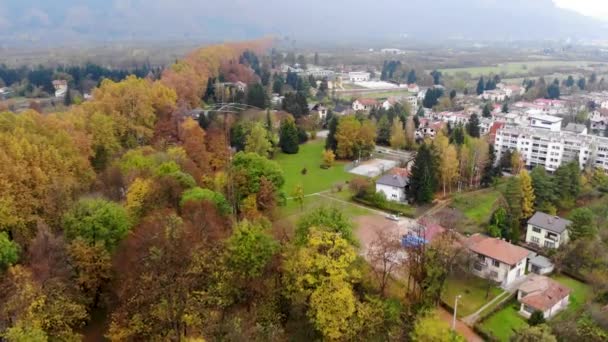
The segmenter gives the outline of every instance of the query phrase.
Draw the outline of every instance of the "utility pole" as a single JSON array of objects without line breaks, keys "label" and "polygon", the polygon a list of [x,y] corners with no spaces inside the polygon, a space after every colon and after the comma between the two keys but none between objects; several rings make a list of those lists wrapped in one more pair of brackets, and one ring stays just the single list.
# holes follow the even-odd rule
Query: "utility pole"
[{"label": "utility pole", "polygon": [[457,312],[458,302],[460,298],[461,300],[461,295],[457,295],[455,298],[455,303],[453,317],[452,326],[452,330],[454,331],[456,326],[456,322]]}]

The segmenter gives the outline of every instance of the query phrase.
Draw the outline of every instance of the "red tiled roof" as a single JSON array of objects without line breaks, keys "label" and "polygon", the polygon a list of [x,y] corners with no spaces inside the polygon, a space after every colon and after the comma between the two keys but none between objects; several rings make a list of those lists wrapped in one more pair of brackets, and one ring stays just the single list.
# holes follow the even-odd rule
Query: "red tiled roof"
[{"label": "red tiled roof", "polygon": [[[533,282],[533,284],[522,284],[519,289],[526,293],[521,299],[520,302],[543,312],[551,308],[570,294],[570,289],[547,277],[543,276],[535,276],[527,279],[526,282]],[[526,291],[527,287],[534,290],[530,292]]]},{"label": "red tiled roof", "polygon": [[371,106],[378,105],[378,101],[374,99],[364,98],[360,98],[362,99],[357,99],[357,101],[364,105],[369,106]]},{"label": "red tiled roof", "polygon": [[503,240],[484,236],[479,234],[477,234],[470,237],[467,241],[468,248],[474,252],[494,259],[509,265],[515,265],[523,259],[524,259],[529,255],[529,251],[521,247],[509,243]]},{"label": "red tiled roof", "polygon": [[390,174],[395,175],[399,175],[403,177],[409,177],[410,175],[410,174],[409,170],[405,168],[401,168],[395,167],[389,171]]}]

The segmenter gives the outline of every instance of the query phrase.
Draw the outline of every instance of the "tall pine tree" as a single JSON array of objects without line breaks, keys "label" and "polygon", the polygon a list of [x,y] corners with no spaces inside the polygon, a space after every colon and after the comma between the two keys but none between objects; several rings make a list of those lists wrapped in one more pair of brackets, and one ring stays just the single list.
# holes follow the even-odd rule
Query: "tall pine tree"
[{"label": "tall pine tree", "polygon": [[289,154],[294,154],[298,153],[299,149],[299,141],[298,130],[295,123],[294,119],[291,117],[286,117],[281,123],[279,134],[280,136],[279,144],[283,152]]},{"label": "tall pine tree", "polygon": [[418,150],[412,170],[410,181],[409,198],[413,199],[416,203],[424,204],[432,201],[438,185],[438,162],[431,146],[423,143]]},{"label": "tall pine tree", "polygon": [[478,117],[477,114],[472,114],[470,117],[469,122],[466,127],[467,128],[467,132],[471,137],[478,138],[480,137],[480,122]]},{"label": "tall pine tree", "polygon": [[331,150],[335,152],[337,148],[337,141],[335,137],[338,125],[338,117],[334,115],[330,120],[328,125],[328,129],[329,131],[327,136],[325,145],[325,149]]}]

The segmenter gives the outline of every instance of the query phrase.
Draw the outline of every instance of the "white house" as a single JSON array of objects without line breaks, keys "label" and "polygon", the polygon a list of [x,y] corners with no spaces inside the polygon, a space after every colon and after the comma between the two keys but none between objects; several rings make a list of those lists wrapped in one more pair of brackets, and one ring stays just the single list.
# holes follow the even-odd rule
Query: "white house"
[{"label": "white house", "polygon": [[549,319],[568,306],[569,302],[570,289],[551,279],[545,276],[534,274],[530,274],[518,288],[517,299],[521,303],[519,313],[528,319],[535,311],[542,311],[545,319]]},{"label": "white house", "polygon": [[328,108],[320,104],[313,104],[311,105],[310,106],[310,110],[311,114],[313,113],[317,113],[319,117],[319,119],[323,121],[327,116],[328,112]]},{"label": "white house", "polygon": [[383,103],[382,101],[381,107],[385,109],[386,110],[388,110],[394,106],[397,102],[395,99],[391,98],[388,99],[386,99]]},{"label": "white house", "polygon": [[388,173],[383,176],[376,181],[376,193],[382,192],[388,200],[398,202],[406,202],[406,189],[409,183],[409,179],[403,175],[397,174],[392,174]]},{"label": "white house", "polygon": [[350,72],[349,71],[348,76],[349,81],[354,82],[360,82],[369,81],[370,79],[370,73],[368,72]]},{"label": "white house", "polygon": [[55,97],[64,97],[66,94],[68,90],[68,84],[66,80],[53,80],[52,83],[54,87],[55,91]]},{"label": "white house", "polygon": [[417,84],[413,83],[414,84],[408,84],[408,92],[413,93],[418,93],[420,90],[419,86]]},{"label": "white house", "polygon": [[370,110],[374,107],[378,107],[378,103],[379,102],[374,99],[365,99],[361,98],[363,99],[358,99],[353,102],[352,107],[353,110],[356,111]]},{"label": "white house", "polygon": [[540,247],[549,248],[558,248],[563,245],[567,244],[569,240],[568,227],[572,222],[568,220],[559,217],[546,214],[542,212],[537,212],[528,220],[526,236],[526,243],[532,244]]},{"label": "white house", "polygon": [[407,103],[408,103],[412,111],[414,112],[417,110],[418,106],[418,98],[415,96],[408,96],[403,100]]},{"label": "white house", "polygon": [[509,243],[503,240],[489,237],[479,234],[475,234],[467,239],[466,244],[469,250],[475,254],[475,262],[473,263],[472,272],[476,275],[499,283],[503,288],[522,278],[525,274],[527,258],[531,252],[523,248]]}]

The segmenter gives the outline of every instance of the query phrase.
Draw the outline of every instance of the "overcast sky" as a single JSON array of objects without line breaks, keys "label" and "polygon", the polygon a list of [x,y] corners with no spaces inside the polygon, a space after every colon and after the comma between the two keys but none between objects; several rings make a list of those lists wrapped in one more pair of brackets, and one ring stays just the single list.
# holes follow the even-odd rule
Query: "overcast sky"
[{"label": "overcast sky", "polygon": [[608,0],[553,0],[557,5],[563,8],[574,10],[581,13],[585,15],[591,16],[608,21]]}]

